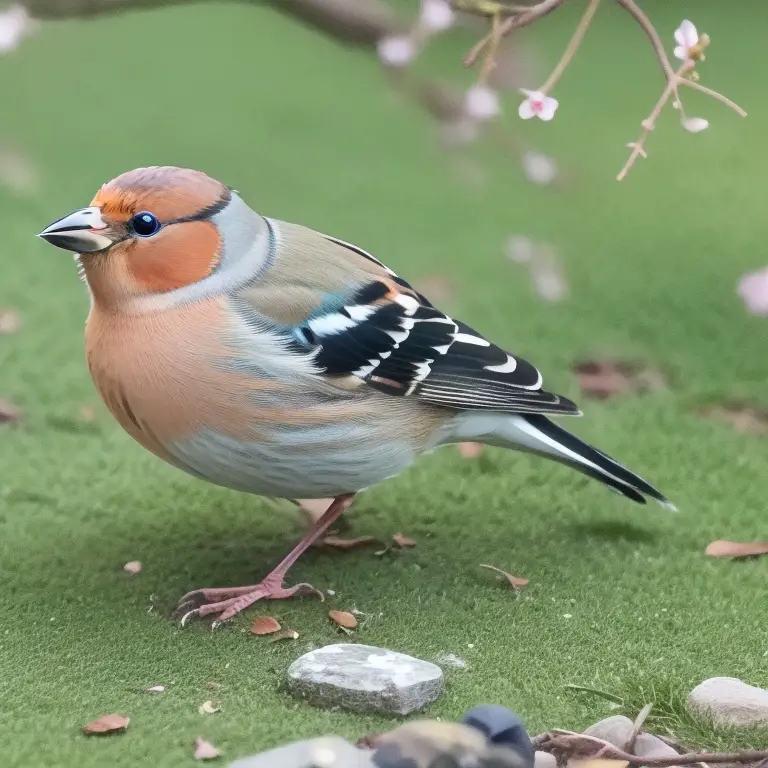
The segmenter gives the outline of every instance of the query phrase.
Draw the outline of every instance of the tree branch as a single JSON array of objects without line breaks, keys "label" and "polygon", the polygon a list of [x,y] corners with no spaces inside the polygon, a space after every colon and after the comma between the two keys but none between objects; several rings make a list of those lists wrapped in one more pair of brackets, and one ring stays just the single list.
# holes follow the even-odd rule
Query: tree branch
[{"label": "tree branch", "polygon": [[[294,17],[342,42],[371,47],[383,36],[398,34],[404,29],[397,21],[389,5],[383,0],[237,0],[243,2],[268,6],[284,14]],[[31,16],[42,20],[49,19],[84,18],[126,11],[195,3],[200,0],[26,0],[25,5]]]}]

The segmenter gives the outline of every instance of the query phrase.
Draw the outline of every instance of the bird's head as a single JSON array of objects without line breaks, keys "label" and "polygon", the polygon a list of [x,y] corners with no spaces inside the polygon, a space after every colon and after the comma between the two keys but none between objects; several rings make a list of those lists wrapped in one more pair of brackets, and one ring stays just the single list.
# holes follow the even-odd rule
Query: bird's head
[{"label": "bird's head", "polygon": [[223,252],[222,213],[230,206],[234,192],[202,172],[174,167],[150,167],[129,171],[103,185],[89,205],[53,222],[38,235],[55,246],[75,253],[95,299],[119,304],[120,300],[165,293],[202,281],[217,268]]}]

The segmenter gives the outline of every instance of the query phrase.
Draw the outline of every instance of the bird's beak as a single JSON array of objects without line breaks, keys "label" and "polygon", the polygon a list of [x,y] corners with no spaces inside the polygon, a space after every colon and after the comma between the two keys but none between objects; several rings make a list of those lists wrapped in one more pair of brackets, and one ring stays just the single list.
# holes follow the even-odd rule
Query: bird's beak
[{"label": "bird's beak", "polygon": [[102,219],[100,207],[92,206],[74,212],[52,223],[38,235],[53,245],[60,248],[78,253],[94,252],[104,250],[113,244],[113,240],[100,231],[106,229],[107,225]]}]

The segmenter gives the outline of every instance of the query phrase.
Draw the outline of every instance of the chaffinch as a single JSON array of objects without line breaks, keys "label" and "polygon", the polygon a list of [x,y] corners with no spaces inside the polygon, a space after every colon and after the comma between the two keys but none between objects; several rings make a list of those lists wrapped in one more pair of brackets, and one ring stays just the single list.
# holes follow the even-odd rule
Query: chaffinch
[{"label": "chaffinch", "polygon": [[543,389],[541,373],[531,364],[502,350],[461,321],[449,317],[371,254],[349,242],[254,212],[234,190],[198,171],[172,167],[150,167],[130,171],[103,185],[90,205],[54,222],[39,235],[53,245],[73,252],[92,299],[85,334],[87,362],[98,392],[118,422],[142,446],[176,467],[213,483],[254,494],[289,499],[334,499],[293,551],[259,584],[236,588],[202,589],[186,594],[178,607],[184,618],[211,615],[224,622],[257,600],[286,598],[314,590],[309,584],[284,587],[287,569],[348,509],[356,493],[400,473],[421,454],[447,444],[469,441],[532,452],[575,468],[634,501],[644,503],[647,496],[669,506],[662,494],[634,473],[549,420],[546,415],[579,415],[572,401]]}]

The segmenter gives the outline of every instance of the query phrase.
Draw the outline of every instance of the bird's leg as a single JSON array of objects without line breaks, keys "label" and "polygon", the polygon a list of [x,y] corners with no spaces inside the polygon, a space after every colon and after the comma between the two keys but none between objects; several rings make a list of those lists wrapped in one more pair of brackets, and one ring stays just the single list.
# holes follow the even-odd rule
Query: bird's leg
[{"label": "bird's leg", "polygon": [[[321,499],[300,499],[290,500],[297,505],[307,520],[310,527],[314,525],[330,507],[334,500],[333,498],[325,498]],[[342,516],[336,523],[334,527],[339,534],[349,530],[351,526],[347,518]]]},{"label": "bird's leg", "polygon": [[263,581],[255,585],[233,588],[213,588],[196,590],[186,594],[179,603],[174,615],[181,616],[182,625],[191,618],[219,614],[215,624],[220,624],[229,620],[256,601],[264,599],[285,599],[295,596],[314,593],[322,598],[322,594],[309,584],[303,583],[287,588],[283,586],[284,579],[289,569],[310,546],[324,535],[331,526],[350,506],[356,494],[346,494],[337,497],[296,546]]}]

